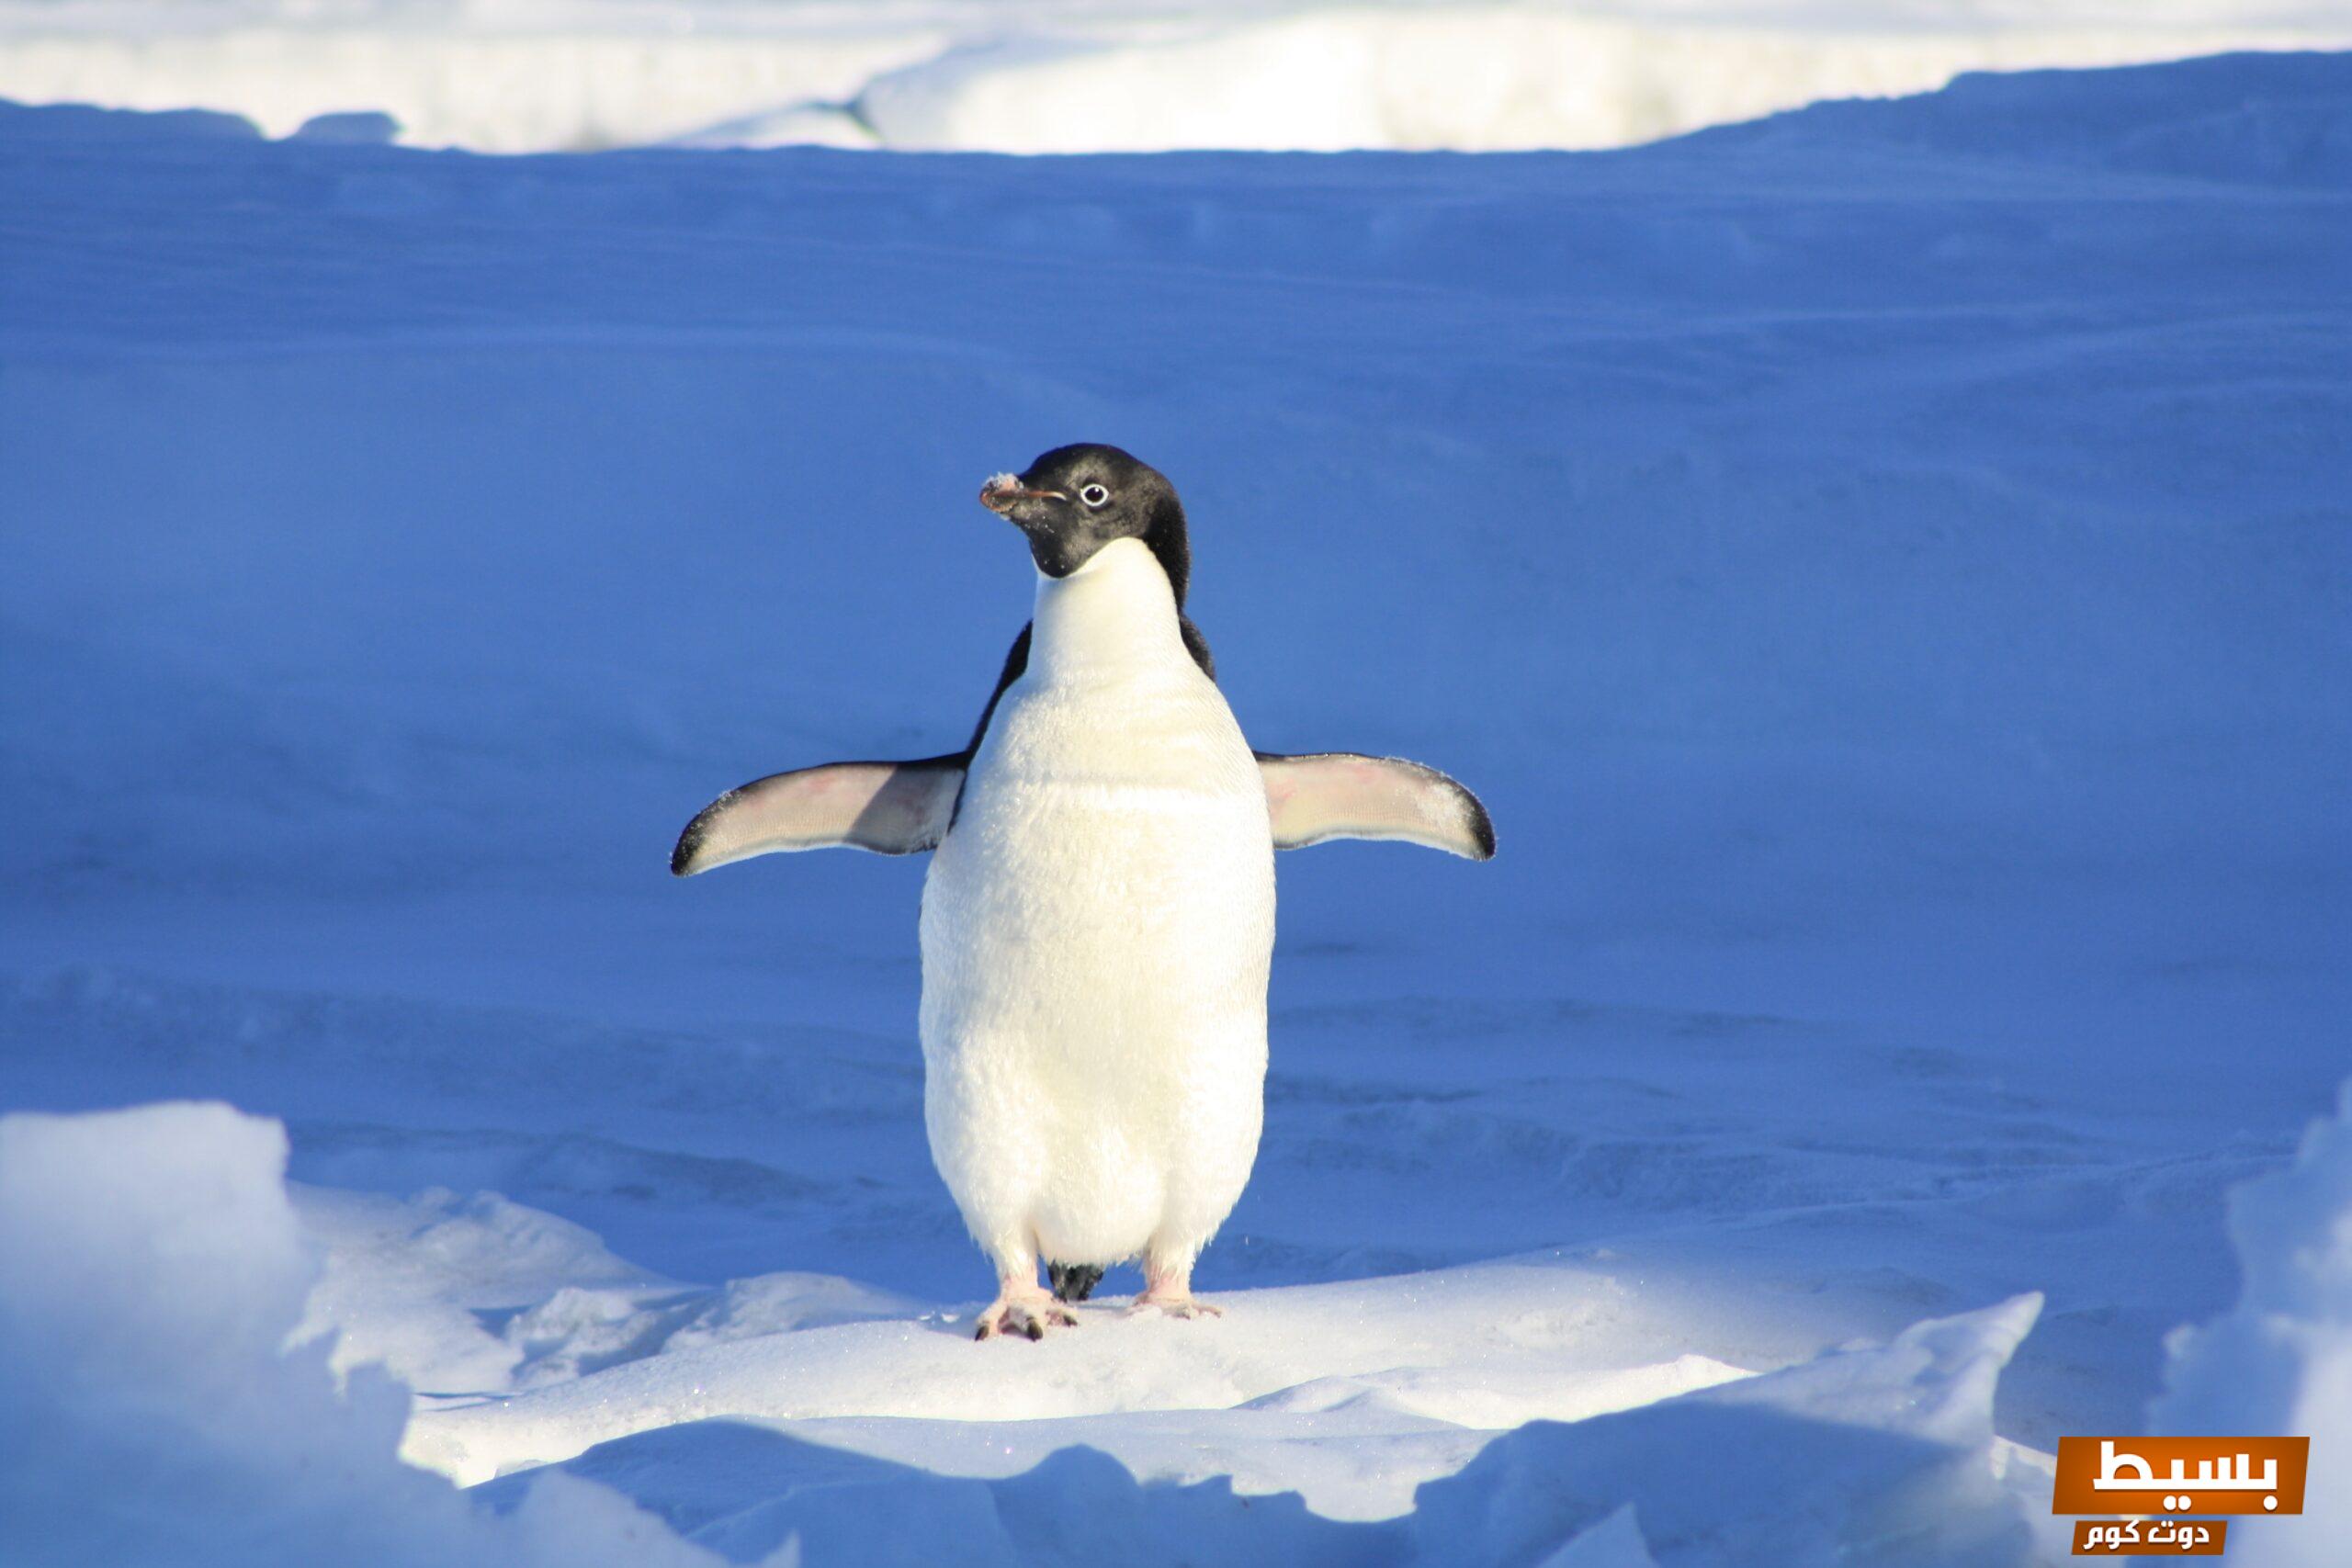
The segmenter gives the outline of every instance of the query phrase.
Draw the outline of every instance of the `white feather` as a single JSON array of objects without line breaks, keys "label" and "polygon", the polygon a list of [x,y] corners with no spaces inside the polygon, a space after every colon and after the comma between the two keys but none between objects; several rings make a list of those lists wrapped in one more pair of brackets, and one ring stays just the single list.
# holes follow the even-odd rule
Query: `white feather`
[{"label": "white feather", "polygon": [[1034,1249],[1051,1261],[1105,1264],[1136,1257],[1187,1267],[1238,1201],[1253,1162],[1262,1119],[1267,985],[1274,918],[1273,850],[1266,795],[1253,754],[1220,694],[1185,652],[1167,579],[1146,546],[1121,539],[1062,581],[1040,577],[1028,671],[1005,693],[970,771],[955,826],[933,857],[921,918],[927,1124],[935,1162],[978,1241],[1007,1273],[1024,1267]]}]

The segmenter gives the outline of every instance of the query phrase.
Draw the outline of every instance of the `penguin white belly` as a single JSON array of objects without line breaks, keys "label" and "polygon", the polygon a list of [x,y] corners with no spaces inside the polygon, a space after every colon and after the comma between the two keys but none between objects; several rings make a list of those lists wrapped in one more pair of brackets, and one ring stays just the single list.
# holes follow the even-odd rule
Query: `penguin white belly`
[{"label": "penguin white belly", "polygon": [[1273,934],[1273,854],[1265,792],[1255,760],[1222,697],[1170,637],[1174,656],[1074,668],[1054,658],[1041,594],[1037,662],[1005,693],[969,772],[955,825],[933,859],[921,913],[927,1124],[934,1159],[976,1238],[1005,1271],[1019,1271],[1035,1250],[1054,1262],[1109,1264],[1138,1256],[1186,1268],[1238,1201],[1254,1159],[1262,1117],[1268,972]]}]

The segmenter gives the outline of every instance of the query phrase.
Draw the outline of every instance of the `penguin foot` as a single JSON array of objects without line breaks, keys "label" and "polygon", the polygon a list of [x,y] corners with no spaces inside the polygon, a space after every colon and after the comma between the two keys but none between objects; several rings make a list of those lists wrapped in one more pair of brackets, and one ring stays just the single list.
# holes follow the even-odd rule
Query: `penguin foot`
[{"label": "penguin foot", "polygon": [[1188,1292],[1157,1292],[1148,1290],[1134,1299],[1127,1310],[1130,1316],[1155,1310],[1167,1316],[1182,1319],[1207,1317],[1220,1317],[1224,1314],[1221,1307],[1194,1297]]},{"label": "penguin foot", "polygon": [[1049,1327],[1076,1327],[1079,1320],[1072,1312],[1041,1290],[1029,1296],[1001,1297],[979,1315],[974,1337],[981,1341],[996,1336],[1023,1337],[1033,1341],[1041,1339]]}]

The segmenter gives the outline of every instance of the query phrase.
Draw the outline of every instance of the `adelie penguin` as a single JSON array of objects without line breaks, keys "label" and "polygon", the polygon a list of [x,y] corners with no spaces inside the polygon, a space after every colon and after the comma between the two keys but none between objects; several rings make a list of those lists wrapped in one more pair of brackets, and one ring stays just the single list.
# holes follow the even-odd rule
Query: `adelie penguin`
[{"label": "adelie penguin", "polygon": [[1254,753],[1216,686],[1207,643],[1182,613],[1191,564],[1184,511],[1166,478],[1118,448],[1083,444],[1046,452],[1024,473],[990,478],[979,499],[1023,535],[1037,571],[1033,619],[1016,638],[967,747],[927,760],[838,762],[765,777],[729,793],[693,818],[676,845],[671,870],[683,876],[763,853],[844,845],[894,855],[933,851],[920,916],[926,1125],[935,1164],[1000,1281],[977,1336],[1042,1334],[1077,1322],[1067,1303],[1084,1299],[1110,1265],[1140,1258],[1147,1286],[1133,1306],[1184,1317],[1217,1311],[1191,1294],[1192,1268],[1245,1189],[1260,1139],[1267,1053],[1267,985],[1274,932],[1274,852],[1342,838],[1403,840],[1482,861],[1495,852],[1489,817],[1467,788],[1414,761],[1343,753],[1286,756]]}]

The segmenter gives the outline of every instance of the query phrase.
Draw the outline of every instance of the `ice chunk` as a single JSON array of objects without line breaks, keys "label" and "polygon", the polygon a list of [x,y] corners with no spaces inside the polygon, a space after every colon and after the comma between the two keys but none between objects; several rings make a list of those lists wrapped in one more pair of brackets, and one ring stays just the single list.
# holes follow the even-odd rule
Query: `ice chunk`
[{"label": "ice chunk", "polygon": [[281,1125],[216,1104],[178,1103],[79,1116],[15,1115],[0,1118],[0,1560],[12,1563],[366,1564],[370,1568],[608,1563],[686,1568],[716,1562],[607,1490],[567,1475],[532,1488],[510,1515],[481,1512],[440,1478],[401,1465],[393,1456],[409,1404],[400,1385],[362,1369],[338,1392],[322,1341],[283,1348],[300,1320],[313,1267],[281,1179],[287,1146]]},{"label": "ice chunk", "polygon": [[2209,1324],[2175,1336],[2165,1392],[2152,1409],[2152,1430],[2166,1435],[2300,1435],[2312,1438],[2304,1517],[2290,1521],[2243,1520],[2230,1537],[2233,1559],[2245,1564],[2318,1565],[2339,1563],[2352,1522],[2352,1082],[2341,1090],[2337,1115],[2310,1127],[2293,1168],[2239,1186],[2231,1195],[2229,1228],[2245,1276],[2235,1308]]},{"label": "ice chunk", "polygon": [[1883,1348],[1834,1353],[1777,1373],[1731,1382],[1626,1413],[1565,1426],[1535,1422],[1496,1442],[1458,1475],[1424,1486],[1412,1525],[1427,1559],[1478,1562],[1529,1561],[1597,1529],[1628,1502],[1638,1510],[1646,1541],[1680,1562],[1894,1567],[2021,1562],[2031,1549],[2026,1520],[1996,1473],[1990,1405],[1997,1377],[2040,1312],[2041,1297],[2028,1294],[1977,1312],[1914,1325]]}]

